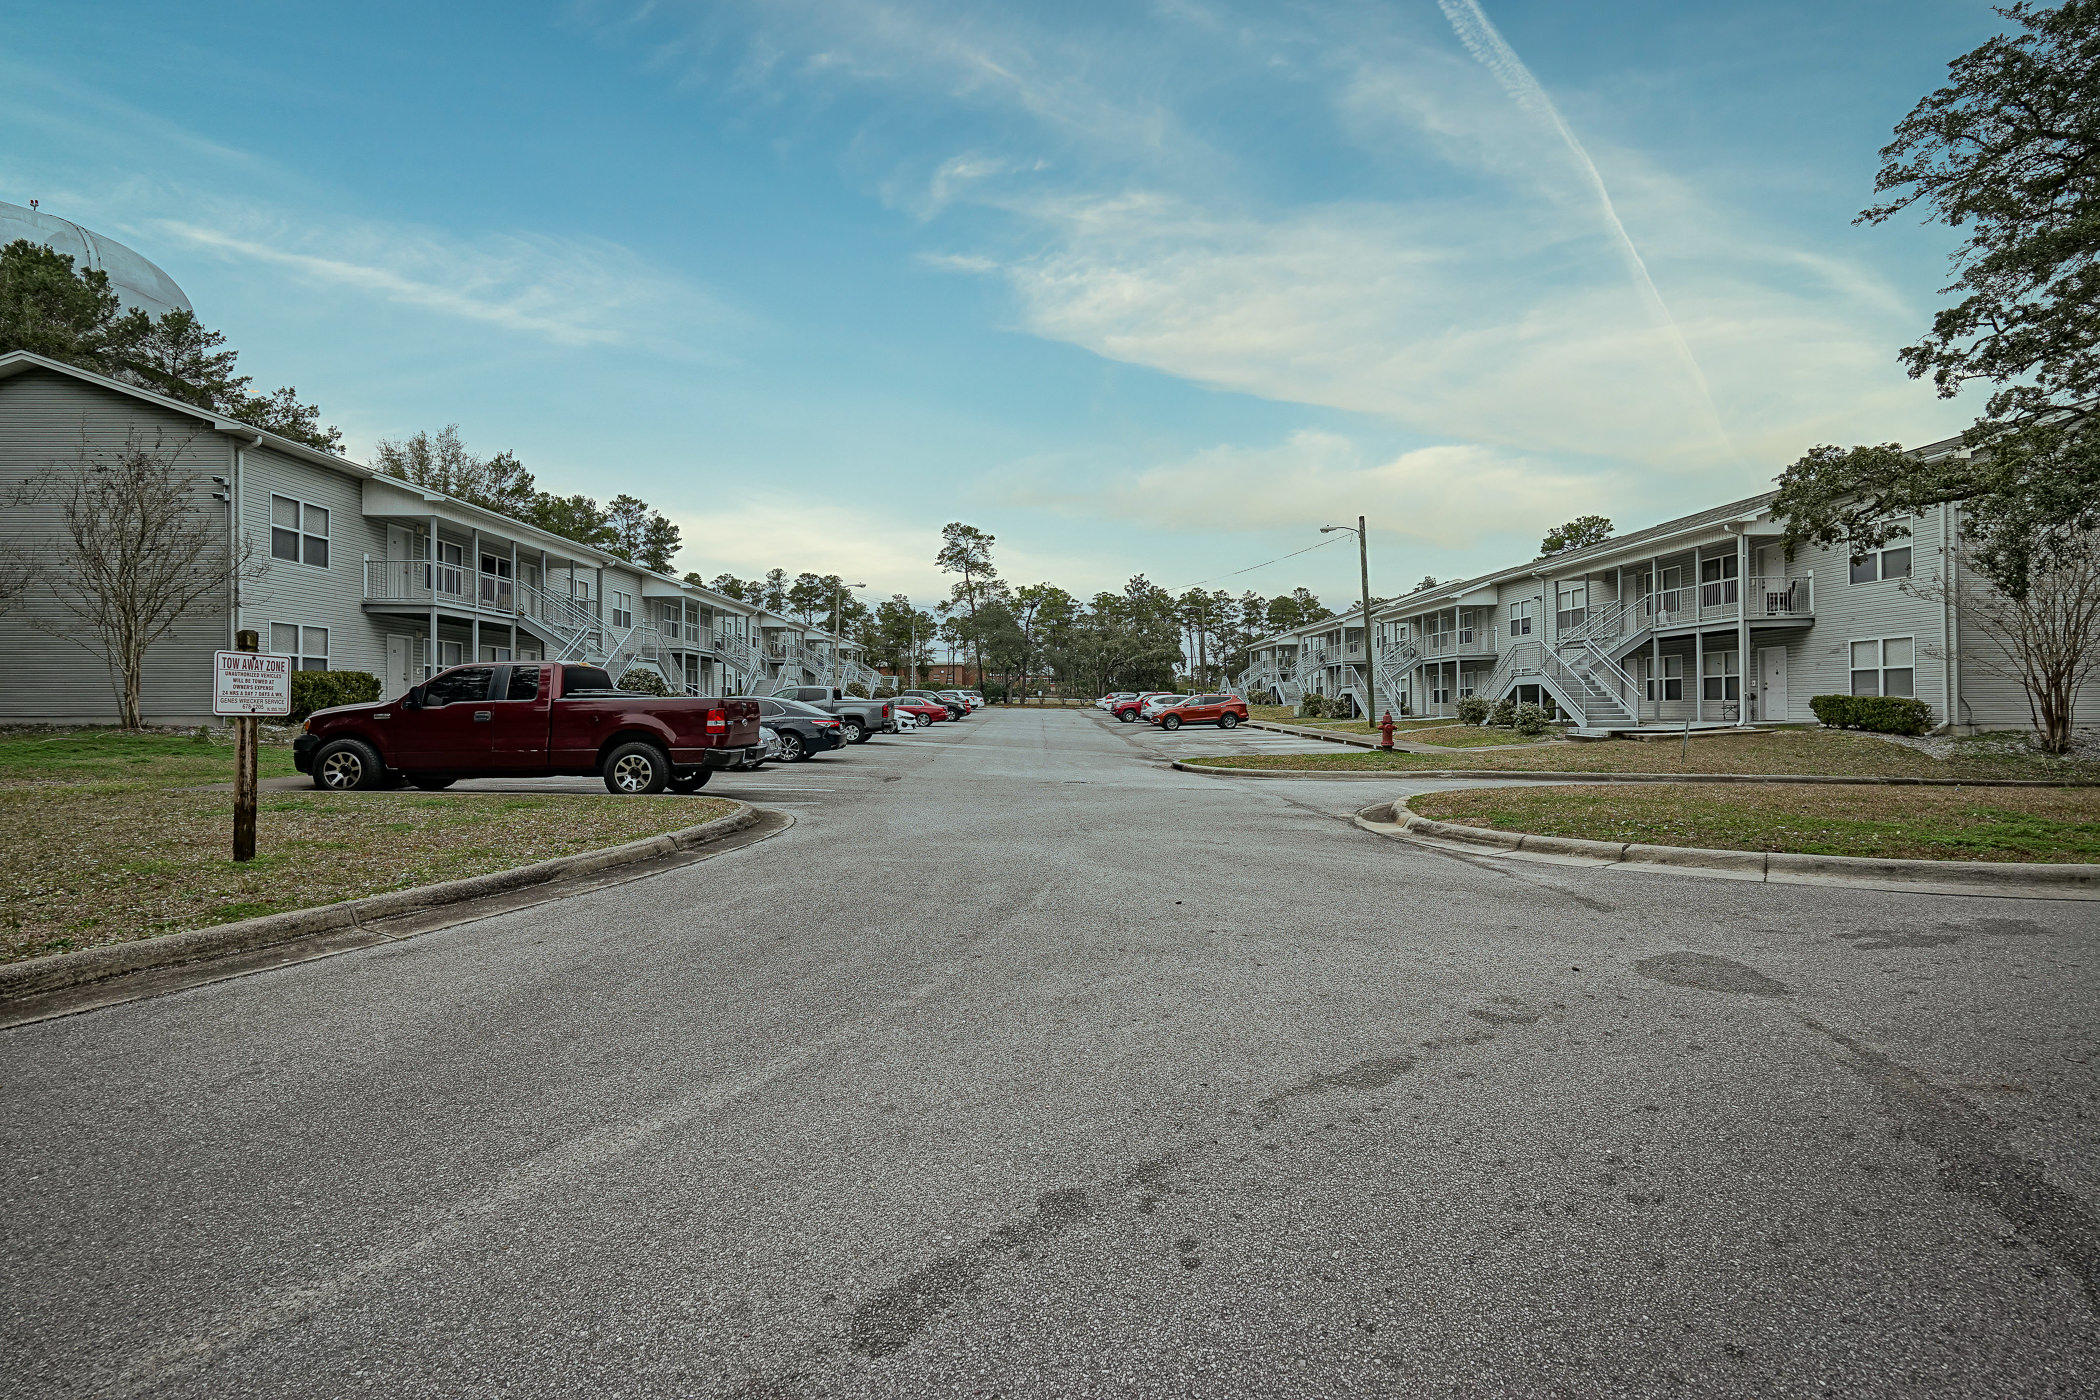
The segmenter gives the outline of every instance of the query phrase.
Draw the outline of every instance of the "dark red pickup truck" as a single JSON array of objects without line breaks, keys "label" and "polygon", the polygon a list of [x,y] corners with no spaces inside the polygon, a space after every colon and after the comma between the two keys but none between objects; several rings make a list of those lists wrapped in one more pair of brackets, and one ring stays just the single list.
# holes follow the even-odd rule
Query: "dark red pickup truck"
[{"label": "dark red pickup truck", "polygon": [[464,777],[601,774],[608,789],[617,795],[696,790],[718,769],[762,758],[758,704],[749,700],[663,697],[620,691],[601,667],[555,663],[494,663],[456,667],[442,672],[395,700],[315,711],[294,745],[294,765],[321,789],[343,790],[381,786],[394,774],[421,788],[440,789]]}]

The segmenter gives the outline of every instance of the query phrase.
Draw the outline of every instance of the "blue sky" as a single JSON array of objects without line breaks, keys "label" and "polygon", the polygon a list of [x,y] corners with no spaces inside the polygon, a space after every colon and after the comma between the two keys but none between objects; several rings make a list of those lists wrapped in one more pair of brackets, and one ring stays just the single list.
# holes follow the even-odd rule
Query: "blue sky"
[{"label": "blue sky", "polygon": [[0,193],[121,237],[169,270],[263,385],[294,382],[365,454],[377,439],[458,421],[470,446],[514,449],[550,488],[649,498],[685,527],[684,568],[810,568],[933,599],[939,526],[959,517],[995,532],[1005,574],[1090,591],[1142,571],[1165,586],[1314,587],[1339,606],[1356,590],[1346,545],[1232,577],[1231,572],[1318,541],[1321,523],[1367,514],[1377,592],[1527,557],[1545,526],[1597,509],[1627,528],[1764,487],[1785,463],[1819,441],[1925,441],[1959,430],[1963,411],[1902,376],[1894,352],[1928,321],[1950,239],[1910,223],[1853,228],[1890,127],[1998,22],[1981,0],[1710,4],[1517,0],[753,3],[647,0],[335,7],[0,1]]}]

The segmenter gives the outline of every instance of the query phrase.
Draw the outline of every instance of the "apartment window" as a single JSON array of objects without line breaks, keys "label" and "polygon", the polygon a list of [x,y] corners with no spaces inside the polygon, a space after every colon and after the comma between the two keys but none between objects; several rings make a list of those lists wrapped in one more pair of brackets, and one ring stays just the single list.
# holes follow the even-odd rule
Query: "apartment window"
[{"label": "apartment window", "polygon": [[1429,693],[1431,704],[1442,705],[1448,703],[1450,697],[1448,684],[1444,683],[1432,684]]},{"label": "apartment window", "polygon": [[1511,638],[1533,635],[1537,603],[1535,599],[1511,603],[1509,611],[1509,629]]},{"label": "apartment window", "polygon": [[1914,639],[1910,636],[1851,642],[1851,693],[1860,696],[1890,696],[1911,697],[1914,693]]},{"label": "apartment window", "polygon": [[1586,619],[1588,607],[1588,583],[1584,582],[1557,584],[1557,602],[1556,625],[1558,630],[1567,631],[1579,628]]},{"label": "apartment window", "polygon": [[481,653],[477,660],[488,662],[510,662],[513,658],[513,652],[511,647],[484,644],[481,649]]},{"label": "apartment window", "polygon": [[1665,701],[1681,701],[1684,697],[1683,657],[1679,654],[1661,657],[1661,666],[1658,671],[1653,657],[1639,657],[1644,679],[1644,691],[1646,699],[1652,702],[1658,699],[1658,684],[1661,691],[1661,699]]},{"label": "apartment window", "polygon": [[1740,658],[1736,651],[1708,651],[1703,658],[1702,695],[1704,699],[1715,701],[1738,701],[1740,697]]},{"label": "apartment window", "polygon": [[609,594],[612,614],[612,626],[625,628],[634,625],[632,612],[633,600],[632,594],[612,589]]},{"label": "apartment window", "polygon": [[1899,545],[1892,545],[1851,557],[1849,582],[1857,584],[1907,578],[1911,576],[1911,547],[1907,541]]},{"label": "apartment window", "polygon": [[326,568],[329,563],[329,513],[327,509],[275,494],[271,498],[272,519],[271,552],[274,559]]},{"label": "apartment window", "polygon": [[329,629],[288,623],[271,622],[270,627],[270,653],[292,658],[295,670],[329,670]]},{"label": "apartment window", "polygon": [[571,575],[569,579],[570,598],[578,602],[588,602],[591,598],[591,581]]},{"label": "apartment window", "polygon": [[[464,660],[464,643],[457,641],[443,641],[438,645],[436,653],[438,660],[435,669],[440,670],[460,665]],[[428,646],[426,641],[426,654],[428,654]]]},{"label": "apartment window", "polygon": [[1704,559],[1700,564],[1701,584],[1700,602],[1702,607],[1733,604],[1738,598],[1738,561],[1734,554]]}]

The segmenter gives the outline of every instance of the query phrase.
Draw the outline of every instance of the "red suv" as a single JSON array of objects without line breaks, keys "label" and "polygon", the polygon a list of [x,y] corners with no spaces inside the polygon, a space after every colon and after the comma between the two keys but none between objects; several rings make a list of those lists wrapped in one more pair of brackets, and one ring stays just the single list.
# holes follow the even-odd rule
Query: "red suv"
[{"label": "red suv", "polygon": [[1126,723],[1135,721],[1139,716],[1139,711],[1146,701],[1172,692],[1145,692],[1117,702],[1109,712],[1118,720]]},{"label": "red suv", "polygon": [[1248,718],[1248,707],[1242,698],[1228,694],[1197,694],[1178,705],[1163,709],[1151,721],[1168,730],[1178,729],[1185,723],[1213,723],[1222,729],[1231,729]]}]

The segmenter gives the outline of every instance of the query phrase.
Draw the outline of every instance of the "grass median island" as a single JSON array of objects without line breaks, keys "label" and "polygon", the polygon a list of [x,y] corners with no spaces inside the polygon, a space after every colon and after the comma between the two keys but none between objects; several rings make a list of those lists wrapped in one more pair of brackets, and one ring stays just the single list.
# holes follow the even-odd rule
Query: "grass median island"
[{"label": "grass median island", "polygon": [[1431,819],[1548,836],[1669,846],[1881,858],[2080,863],[2100,862],[2100,788],[1817,787],[1748,784],[1724,786],[1653,784],[1470,789],[1421,795],[1408,800],[1409,810]]},{"label": "grass median island", "polygon": [[1614,740],[1587,742],[1549,741],[1525,749],[1410,753],[1354,750],[1309,754],[1219,755],[1189,760],[1202,766],[1312,772],[1441,770],[1448,769],[1512,772],[1585,772],[1837,775],[1970,779],[2009,778],[2073,781],[2100,779],[2100,762],[2052,759],[1998,745],[1958,744],[1952,757],[1943,758],[1869,734],[1823,729],[1726,732],[1681,743]]},{"label": "grass median island", "polygon": [[[1291,706],[1249,706],[1249,720],[1314,728],[1361,735],[1379,732],[1369,722],[1359,719],[1296,717]],[[1456,720],[1435,718],[1395,718],[1395,732],[1400,733],[1429,728],[1447,728],[1456,726]]]},{"label": "grass median island", "polygon": [[[259,801],[257,859],[240,866],[230,860],[232,792],[206,786],[232,781],[232,745],[180,735],[79,731],[0,734],[0,942],[0,962],[147,937],[505,869],[702,824],[735,810],[731,802],[692,796],[429,794],[413,790],[339,793],[264,791]],[[289,748],[264,746],[259,767],[265,777],[292,772]]]}]

